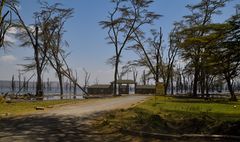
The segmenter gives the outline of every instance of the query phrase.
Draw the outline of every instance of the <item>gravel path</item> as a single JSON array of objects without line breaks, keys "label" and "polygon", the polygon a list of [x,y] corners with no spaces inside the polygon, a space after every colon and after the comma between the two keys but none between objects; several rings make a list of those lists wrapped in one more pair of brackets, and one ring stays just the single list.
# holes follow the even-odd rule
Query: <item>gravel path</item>
[{"label": "gravel path", "polygon": [[101,114],[101,112],[107,111],[115,109],[119,109],[132,107],[138,103],[142,102],[148,98],[147,96],[135,96],[126,96],[113,98],[103,99],[95,99],[81,102],[77,104],[62,106],[58,108],[54,108],[44,112],[32,115],[18,117],[12,118],[8,118],[0,120],[0,142],[40,142],[55,142],[59,141],[70,142],[85,142],[114,141],[129,141],[128,137],[124,137],[120,134],[116,133],[112,134],[105,134],[101,132],[97,132],[92,129],[91,124],[89,120],[93,119]]}]

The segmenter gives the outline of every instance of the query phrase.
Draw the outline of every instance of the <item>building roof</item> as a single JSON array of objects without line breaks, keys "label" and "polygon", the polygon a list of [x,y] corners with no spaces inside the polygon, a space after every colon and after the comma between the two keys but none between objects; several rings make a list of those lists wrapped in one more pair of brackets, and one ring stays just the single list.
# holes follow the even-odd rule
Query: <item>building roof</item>
[{"label": "building roof", "polygon": [[136,88],[141,89],[155,89],[156,86],[154,85],[137,85]]},{"label": "building roof", "polygon": [[[132,80],[117,80],[117,84],[134,84],[137,83]],[[113,83],[114,83],[114,81],[110,82]]]},{"label": "building roof", "polygon": [[87,88],[109,88],[111,86],[108,84],[95,84],[97,85],[92,85]]}]

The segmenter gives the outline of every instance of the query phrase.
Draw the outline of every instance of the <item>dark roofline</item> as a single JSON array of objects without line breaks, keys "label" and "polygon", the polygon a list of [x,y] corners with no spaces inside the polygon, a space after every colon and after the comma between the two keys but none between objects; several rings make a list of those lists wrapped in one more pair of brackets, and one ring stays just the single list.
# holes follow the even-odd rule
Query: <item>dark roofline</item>
[{"label": "dark roofline", "polygon": [[136,88],[143,89],[155,89],[155,85],[137,85]]},{"label": "dark roofline", "polygon": [[111,85],[107,84],[99,84],[97,85],[92,85],[87,88],[110,88]]},{"label": "dark roofline", "polygon": [[[117,84],[135,84],[137,83],[132,80],[117,80]],[[113,81],[109,83],[111,83],[111,84],[115,82]]]}]

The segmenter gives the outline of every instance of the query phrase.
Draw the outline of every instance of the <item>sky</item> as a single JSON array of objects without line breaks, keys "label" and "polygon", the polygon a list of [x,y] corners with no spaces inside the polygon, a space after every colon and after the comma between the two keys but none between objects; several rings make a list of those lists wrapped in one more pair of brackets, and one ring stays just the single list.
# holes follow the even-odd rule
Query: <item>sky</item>
[{"label": "sky", "polygon": [[[83,84],[84,76],[83,67],[91,74],[90,80],[90,84],[95,83],[97,79],[99,83],[110,83],[113,79],[113,69],[110,65],[106,64],[107,59],[114,55],[114,47],[108,44],[106,39],[107,35],[107,31],[102,29],[98,22],[106,19],[108,12],[112,10],[113,6],[110,0],[46,0],[50,3],[62,3],[64,8],[74,8],[74,12],[73,17],[66,22],[65,27],[66,32],[63,38],[69,43],[69,47],[64,49],[71,53],[67,60],[71,68],[77,71],[78,73],[80,84]],[[196,4],[201,0],[157,0],[151,5],[150,9],[159,14],[164,15],[150,28],[159,28],[160,25],[163,30],[164,42],[164,46],[167,46],[167,37],[172,28],[173,23],[182,19],[182,16],[189,14],[189,11],[184,7],[188,4]],[[8,39],[16,43],[11,47],[7,47],[4,49],[0,49],[0,80],[11,80],[12,75],[18,76],[18,70],[22,68],[20,64],[24,64],[29,63],[23,59],[33,55],[32,47],[26,48],[19,47],[18,42],[13,37],[8,37]],[[40,9],[39,0],[20,0],[20,13],[27,24],[34,24],[33,13]],[[214,22],[222,22],[235,12],[234,7],[236,4],[240,3],[240,0],[233,0],[222,9],[223,14],[214,18]],[[131,51],[125,50],[122,57],[125,62],[132,59],[136,59],[138,57]],[[47,69],[44,73],[43,77],[44,81],[48,78],[53,81],[57,80],[55,74],[51,69]],[[22,76],[30,77],[33,72],[26,73],[22,71]],[[131,79],[131,75],[128,75],[126,79]]]}]

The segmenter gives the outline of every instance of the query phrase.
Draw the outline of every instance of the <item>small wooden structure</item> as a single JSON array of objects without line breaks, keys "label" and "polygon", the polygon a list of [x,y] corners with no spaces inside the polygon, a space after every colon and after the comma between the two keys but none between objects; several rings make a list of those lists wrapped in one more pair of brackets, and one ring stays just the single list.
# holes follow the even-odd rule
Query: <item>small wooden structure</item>
[{"label": "small wooden structure", "polygon": [[91,95],[98,94],[112,94],[112,86],[107,84],[101,84],[97,85],[93,85],[88,87],[88,94],[93,94]]},{"label": "small wooden structure", "polygon": [[[132,80],[117,80],[116,85],[117,83],[117,94],[135,94],[135,89],[136,91],[135,85],[136,87],[136,82],[135,82]],[[114,84],[114,80],[112,83],[111,81],[111,86],[115,85]]]},{"label": "small wooden structure", "polygon": [[[137,85],[137,83],[132,80],[117,80],[117,94],[155,94],[156,92],[156,86],[154,85]],[[113,94],[113,87],[114,83],[112,80],[111,84],[105,84],[93,85],[88,87],[88,94],[91,95],[108,95]]]}]

